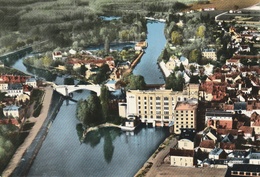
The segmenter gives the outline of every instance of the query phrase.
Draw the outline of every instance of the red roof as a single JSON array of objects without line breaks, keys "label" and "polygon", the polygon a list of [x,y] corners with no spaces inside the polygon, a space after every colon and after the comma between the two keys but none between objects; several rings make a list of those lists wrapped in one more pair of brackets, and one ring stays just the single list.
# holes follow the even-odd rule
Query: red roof
[{"label": "red roof", "polygon": [[209,148],[213,149],[215,146],[215,144],[213,140],[203,140],[202,142],[201,140],[199,147],[204,148]]}]

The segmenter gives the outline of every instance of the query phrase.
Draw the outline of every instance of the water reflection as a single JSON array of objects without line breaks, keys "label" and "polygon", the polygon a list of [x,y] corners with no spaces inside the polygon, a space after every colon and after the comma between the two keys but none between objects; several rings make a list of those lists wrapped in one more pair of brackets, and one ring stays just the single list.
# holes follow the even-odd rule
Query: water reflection
[{"label": "water reflection", "polygon": [[77,134],[80,142],[82,143],[88,144],[93,148],[94,148],[100,143],[102,138],[103,138],[104,142],[103,146],[103,150],[104,158],[107,163],[110,163],[112,159],[115,147],[113,144],[113,142],[116,138],[116,137],[120,136],[122,132],[121,131],[120,129],[112,128],[103,128],[96,130],[88,132],[88,133],[83,141],[82,142],[82,137],[84,129],[82,123],[81,125],[80,123],[76,125]]}]

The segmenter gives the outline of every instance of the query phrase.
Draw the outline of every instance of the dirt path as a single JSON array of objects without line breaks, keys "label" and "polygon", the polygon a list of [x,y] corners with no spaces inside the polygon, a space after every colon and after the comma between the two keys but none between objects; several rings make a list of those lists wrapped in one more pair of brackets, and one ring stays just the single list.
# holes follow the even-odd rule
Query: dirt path
[{"label": "dirt path", "polygon": [[47,117],[48,112],[52,97],[53,91],[54,90],[50,87],[46,87],[43,101],[43,106],[41,112],[41,113],[38,118],[28,118],[30,119],[37,120],[34,125],[24,142],[17,150],[7,167],[2,174],[3,177],[7,177],[10,176],[15,169],[17,167],[21,160],[23,155],[31,144],[35,138],[38,133],[44,122]]}]

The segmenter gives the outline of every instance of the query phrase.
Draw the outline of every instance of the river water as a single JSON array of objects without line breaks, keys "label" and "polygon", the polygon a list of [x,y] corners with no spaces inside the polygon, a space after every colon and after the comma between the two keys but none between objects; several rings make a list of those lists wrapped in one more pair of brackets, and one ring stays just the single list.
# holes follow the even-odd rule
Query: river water
[{"label": "river water", "polygon": [[133,74],[138,75],[142,75],[144,78],[147,85],[161,85],[165,83],[163,74],[162,73],[157,63],[157,60],[159,56],[164,48],[166,43],[166,39],[164,35],[164,29],[165,23],[159,22],[151,21],[147,24],[148,34],[147,40],[148,44],[148,48],[145,50],[145,54],[142,56],[141,61],[135,68],[133,71]]},{"label": "river water", "polygon": [[[121,176],[128,177],[132,176],[138,171],[159,145],[169,134],[168,128],[150,128],[143,126],[131,134],[124,132],[117,128],[103,128],[97,131],[91,132],[88,134],[85,141],[82,144],[79,139],[79,121],[75,118],[76,104],[71,102],[67,105],[65,100],[50,128],[47,136],[27,176],[60,176],[65,177],[78,176],[76,177],[85,176],[114,176],[112,177]],[[144,76],[146,83],[155,84],[165,83],[158,67],[156,61],[165,43],[165,39],[163,35],[164,23],[148,22],[148,41],[149,45],[143,58],[134,71],[134,74],[140,74]],[[14,68],[24,71],[29,74],[36,75],[44,78],[49,81],[54,81],[58,84],[61,82],[62,78],[24,67],[21,60],[14,65]],[[77,100],[82,99],[86,99],[90,93],[89,91],[73,92],[73,99]]]}]

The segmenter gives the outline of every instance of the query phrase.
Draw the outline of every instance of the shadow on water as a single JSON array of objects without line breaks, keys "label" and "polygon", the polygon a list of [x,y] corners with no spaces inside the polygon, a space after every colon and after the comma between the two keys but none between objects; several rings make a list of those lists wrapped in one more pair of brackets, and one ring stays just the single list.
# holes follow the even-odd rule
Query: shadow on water
[{"label": "shadow on water", "polygon": [[[93,148],[94,148],[100,143],[102,138],[104,138],[104,143],[103,148],[104,158],[108,164],[109,163],[110,163],[112,159],[114,151],[115,146],[114,148],[113,142],[116,138],[117,137],[121,135],[121,130],[117,128],[107,127],[105,128],[101,128],[97,130],[91,131],[88,133],[83,141],[83,143],[88,144]],[[83,125],[79,123],[79,124],[76,125],[77,134],[80,142],[81,142],[83,133],[84,131]]]},{"label": "shadow on water", "polygon": [[26,66],[27,70],[27,72],[32,73],[32,74],[37,76],[43,78],[48,81],[55,81],[57,77],[57,74],[52,74],[50,71],[39,69],[34,68],[30,66]]}]

